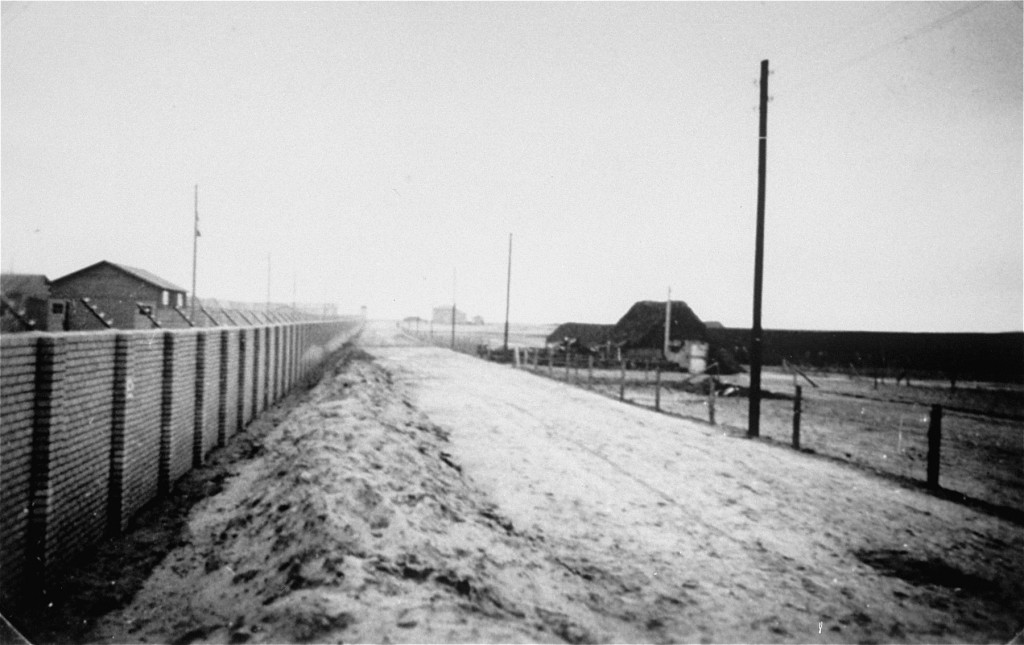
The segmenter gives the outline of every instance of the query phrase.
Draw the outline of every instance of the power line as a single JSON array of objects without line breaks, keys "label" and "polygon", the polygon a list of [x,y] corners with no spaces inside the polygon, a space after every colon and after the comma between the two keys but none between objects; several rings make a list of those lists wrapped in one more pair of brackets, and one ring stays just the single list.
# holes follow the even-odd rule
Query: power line
[{"label": "power line", "polygon": [[980,8],[984,3],[972,3],[902,35],[898,38],[873,49],[842,64],[832,72],[841,71],[851,66],[875,56],[889,49],[897,47],[942,27]]},{"label": "power line", "polygon": [[[827,71],[834,75],[891,49],[900,46],[943,27],[982,7],[985,3],[978,2],[968,4],[917,27],[910,29],[897,37],[840,63],[835,67]],[[818,88],[822,84],[816,79],[809,79],[788,88],[789,93],[804,89],[812,84]]]}]

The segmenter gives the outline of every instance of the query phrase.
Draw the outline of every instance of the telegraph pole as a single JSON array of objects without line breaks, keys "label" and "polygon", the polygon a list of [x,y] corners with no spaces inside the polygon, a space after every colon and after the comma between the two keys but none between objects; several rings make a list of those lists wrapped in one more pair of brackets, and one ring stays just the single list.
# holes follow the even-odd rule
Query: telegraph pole
[{"label": "telegraph pole", "polygon": [[504,349],[507,353],[508,347],[509,325],[510,290],[511,272],[512,238],[512,233],[509,233],[509,239],[508,262],[507,293],[506,291],[506,311],[504,331]]},{"label": "telegraph pole", "polygon": [[753,305],[753,323],[751,334],[750,390],[749,397],[748,428],[748,437],[759,437],[763,329],[761,320],[764,246],[764,221],[766,164],[767,116],[769,61],[764,59],[761,63],[760,86],[759,151],[756,234]]},{"label": "telegraph pole", "polygon": [[453,266],[453,299],[451,319],[451,349],[455,350],[455,332],[456,310],[456,268]]},{"label": "telegraph pole", "polygon": [[194,224],[193,247],[192,287],[191,302],[191,318],[195,321],[196,297],[197,256],[197,242],[200,235],[198,227],[198,184],[196,184],[194,195]]}]

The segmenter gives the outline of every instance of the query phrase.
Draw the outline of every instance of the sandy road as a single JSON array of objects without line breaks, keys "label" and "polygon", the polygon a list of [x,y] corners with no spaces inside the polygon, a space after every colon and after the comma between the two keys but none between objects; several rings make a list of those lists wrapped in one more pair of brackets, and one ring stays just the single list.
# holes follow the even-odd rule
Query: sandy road
[{"label": "sandy road", "polygon": [[796,642],[905,641],[1009,641],[1024,619],[1024,532],[1020,526],[887,482],[842,465],[718,433],[711,427],[656,414],[550,380],[439,349],[417,346],[392,326],[381,324],[365,331],[363,345],[408,393],[409,400],[434,423],[450,433],[451,452],[471,483],[483,490],[519,531],[544,539],[548,556],[583,583],[557,602],[566,619],[592,640]]}]

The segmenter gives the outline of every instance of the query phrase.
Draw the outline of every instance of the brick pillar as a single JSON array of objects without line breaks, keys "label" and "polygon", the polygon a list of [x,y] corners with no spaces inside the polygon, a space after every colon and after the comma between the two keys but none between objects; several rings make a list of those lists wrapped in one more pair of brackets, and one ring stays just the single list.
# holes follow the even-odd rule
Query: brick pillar
[{"label": "brick pillar", "polygon": [[286,390],[290,392],[294,385],[294,361],[293,363],[295,348],[295,326],[294,323],[287,325],[287,335],[288,341],[287,345],[286,368],[287,379]]},{"label": "brick pillar", "polygon": [[170,489],[171,442],[172,424],[174,358],[175,336],[170,332],[164,332],[161,398],[160,429],[160,448],[158,472],[158,496],[167,495]]},{"label": "brick pillar", "polygon": [[195,373],[194,390],[195,395],[193,433],[192,468],[202,467],[203,459],[205,394],[206,360],[206,352],[207,334],[200,332],[196,339]]},{"label": "brick pillar", "polygon": [[266,377],[266,406],[268,408],[274,404],[276,400],[276,373],[275,358],[277,350],[276,333],[276,326],[269,326],[266,330],[267,347],[266,358],[266,367],[265,371]]},{"label": "brick pillar", "polygon": [[248,350],[246,342],[247,330],[241,329],[239,332],[239,363],[237,376],[238,380],[237,423],[236,432],[241,432],[245,427],[247,420],[245,417],[245,398],[246,354]]},{"label": "brick pillar", "polygon": [[252,385],[252,419],[258,415],[260,410],[259,389],[259,371],[258,367],[261,356],[260,352],[261,342],[262,328],[256,327],[253,331],[253,362]]},{"label": "brick pillar", "polygon": [[263,327],[263,334],[264,345],[263,350],[263,411],[273,402],[270,398],[270,384],[272,380],[270,373],[270,327]]},{"label": "brick pillar", "polygon": [[275,346],[275,397],[277,401],[283,399],[284,381],[284,359],[285,331],[284,327],[279,325],[275,328],[274,332],[276,341]]},{"label": "brick pillar", "polygon": [[107,534],[115,536],[122,532],[124,525],[124,482],[125,468],[126,412],[128,396],[128,384],[133,351],[129,335],[118,334],[115,341],[114,375],[111,430],[110,479],[108,493]]},{"label": "brick pillar", "polygon": [[29,515],[26,530],[26,553],[28,561],[26,567],[29,597],[41,601],[46,594],[44,582],[47,576],[50,553],[48,542],[51,508],[53,496],[51,473],[51,447],[61,432],[65,422],[62,406],[64,395],[66,364],[66,345],[63,339],[50,337],[39,339],[37,346],[33,434],[32,433]]},{"label": "brick pillar", "polygon": [[299,344],[298,361],[299,377],[304,380],[305,374],[305,364],[303,359],[306,347],[307,335],[306,337],[308,323],[304,323],[300,329],[299,334]]},{"label": "brick pillar", "polygon": [[219,336],[220,352],[220,364],[218,388],[219,397],[217,425],[218,429],[217,446],[225,446],[228,434],[227,421],[227,407],[228,403],[227,398],[228,387],[229,345],[229,331],[222,331],[217,334]]},{"label": "brick pillar", "polygon": [[299,358],[301,354],[301,323],[297,323],[293,329],[294,337],[294,343],[292,359],[293,381],[296,385],[300,382],[301,376],[299,369]]}]

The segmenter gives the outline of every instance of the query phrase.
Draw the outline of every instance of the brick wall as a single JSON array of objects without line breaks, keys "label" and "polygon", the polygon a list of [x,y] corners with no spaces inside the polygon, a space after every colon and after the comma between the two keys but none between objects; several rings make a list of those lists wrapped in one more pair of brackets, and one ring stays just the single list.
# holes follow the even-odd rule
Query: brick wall
[{"label": "brick wall", "polygon": [[10,336],[0,336],[0,448],[0,550],[3,558],[2,576],[4,584],[0,585],[0,602],[7,604],[10,596],[18,596],[15,590],[24,584],[26,557],[26,540],[30,495],[31,455],[35,393],[36,356],[38,334],[18,334]]},{"label": "brick wall", "polygon": [[116,335],[112,333],[65,334],[56,343],[57,350],[63,353],[64,369],[62,382],[54,381],[54,393],[59,392],[55,414],[62,415],[60,430],[49,438],[49,515],[46,524],[43,558],[48,572],[58,570],[68,557],[97,542],[105,533],[111,456],[115,344]]},{"label": "brick wall", "polygon": [[267,328],[256,328],[254,335],[253,351],[254,363],[253,400],[253,416],[257,415],[266,408],[266,376]]},{"label": "brick wall", "polygon": [[196,338],[198,332],[163,331],[165,338],[163,372],[161,422],[160,493],[168,491],[171,485],[192,468],[195,412]]},{"label": "brick wall", "polygon": [[204,460],[212,448],[223,443],[270,403],[280,399],[297,380],[317,366],[314,359],[357,332],[355,321],[280,324],[261,327],[172,330],[108,330],[91,332],[15,334],[0,336],[0,609],[43,600],[59,572],[108,534],[118,534],[144,505],[169,490],[175,481]]},{"label": "brick wall", "polygon": [[218,411],[218,443],[222,444],[237,431],[239,422],[239,395],[241,390],[239,380],[240,364],[240,330],[232,329],[220,332],[222,346],[220,380],[220,403]]},{"label": "brick wall", "polygon": [[161,428],[160,424],[163,378],[164,334],[156,332],[134,332],[117,335],[125,347],[124,367],[125,373],[123,422],[115,431],[115,440],[120,445],[115,447],[114,467],[121,472],[121,495],[111,500],[111,517],[109,523],[115,533],[123,530],[129,518],[158,493]]},{"label": "brick wall", "polygon": [[242,341],[239,347],[240,355],[244,354],[240,363],[241,372],[238,380],[240,391],[241,404],[239,410],[240,419],[238,428],[243,427],[251,421],[254,415],[254,385],[256,372],[255,361],[255,338],[256,334],[254,329],[241,329],[240,336]]}]

